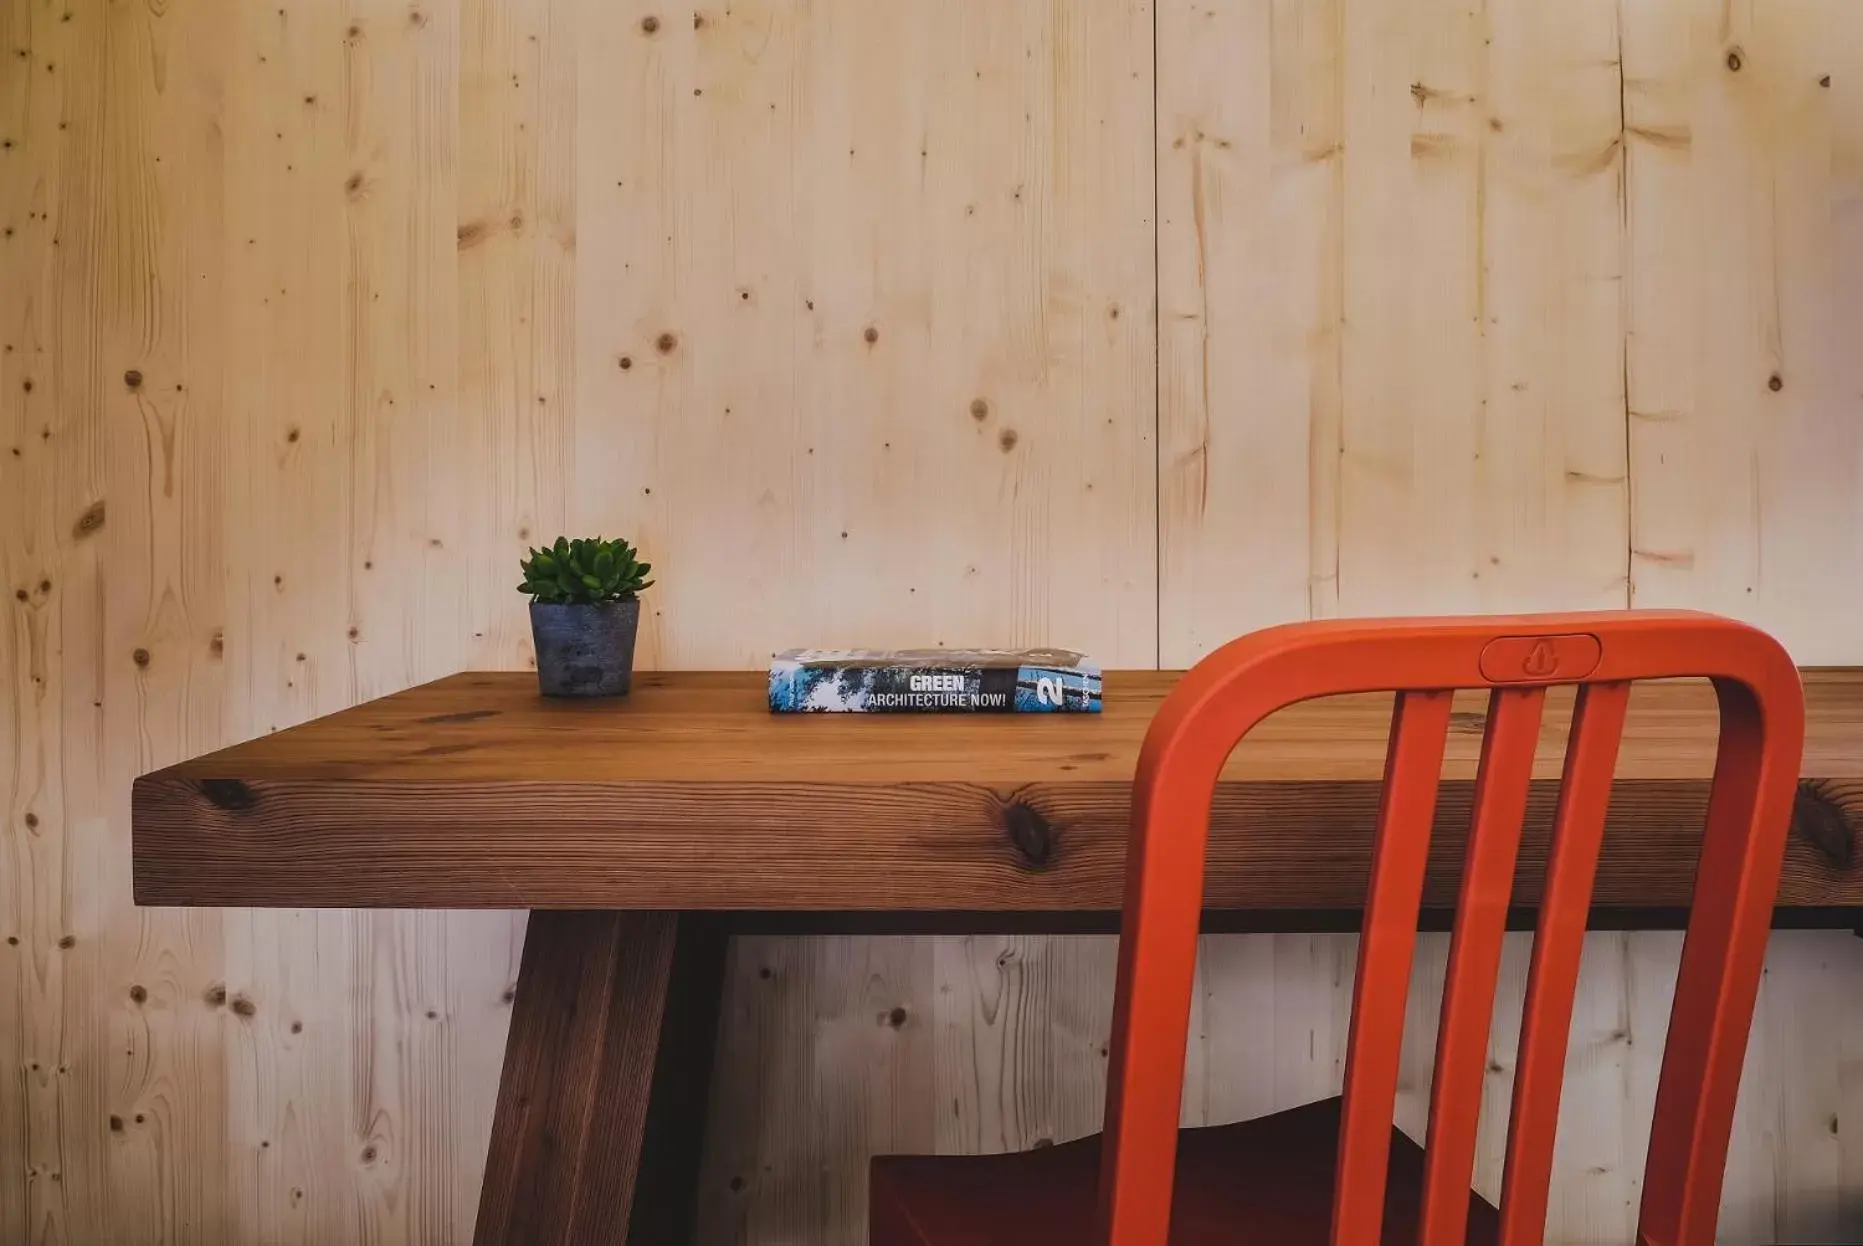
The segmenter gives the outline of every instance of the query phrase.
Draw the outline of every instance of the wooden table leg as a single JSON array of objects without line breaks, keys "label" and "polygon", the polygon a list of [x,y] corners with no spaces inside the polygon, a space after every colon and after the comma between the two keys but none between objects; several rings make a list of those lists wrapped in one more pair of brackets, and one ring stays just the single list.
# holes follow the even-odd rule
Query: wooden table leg
[{"label": "wooden table leg", "polygon": [[726,932],[719,917],[686,913],[534,911],[529,919],[476,1227],[478,1246],[526,1244],[669,1246],[692,1238],[708,1084],[722,986]]}]

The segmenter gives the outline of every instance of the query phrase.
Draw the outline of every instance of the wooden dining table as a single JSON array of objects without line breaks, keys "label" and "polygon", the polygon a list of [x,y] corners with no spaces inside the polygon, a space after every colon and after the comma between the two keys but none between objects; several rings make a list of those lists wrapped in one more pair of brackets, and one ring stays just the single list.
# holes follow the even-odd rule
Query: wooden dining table
[{"label": "wooden dining table", "polygon": [[[133,787],[134,898],[143,905],[530,909],[477,1226],[478,1243],[663,1243],[689,1240],[727,938],[740,931],[1113,930],[1120,904],[1131,781],[1142,736],[1175,673],[1108,672],[1102,714],[771,715],[758,672],[642,673],[624,700],[546,701],[529,673],[462,673],[141,776]],[[1366,695],[1303,703],[1272,717],[1232,755],[1214,806],[1205,905],[1212,929],[1355,929],[1366,881],[1392,698]],[[1633,692],[1593,901],[1595,925],[1676,925],[1688,905],[1718,722],[1713,693],[1704,682],[1640,684]],[[1856,928],[1863,920],[1863,670],[1805,670],[1808,739],[1775,921]],[[1472,692],[1455,703],[1425,894],[1426,919],[1453,909],[1486,704]],[[1572,695],[1553,689],[1541,735],[1512,901],[1527,924],[1539,893]]]}]

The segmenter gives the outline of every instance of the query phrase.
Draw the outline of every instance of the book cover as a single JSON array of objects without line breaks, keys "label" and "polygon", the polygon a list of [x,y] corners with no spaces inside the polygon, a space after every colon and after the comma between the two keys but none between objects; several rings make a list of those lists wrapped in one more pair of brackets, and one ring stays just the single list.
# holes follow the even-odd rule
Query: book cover
[{"label": "book cover", "polygon": [[768,699],[773,713],[868,712],[1099,712],[1103,695],[1099,665],[1073,651],[1043,648],[1018,650],[789,650],[772,656]]}]

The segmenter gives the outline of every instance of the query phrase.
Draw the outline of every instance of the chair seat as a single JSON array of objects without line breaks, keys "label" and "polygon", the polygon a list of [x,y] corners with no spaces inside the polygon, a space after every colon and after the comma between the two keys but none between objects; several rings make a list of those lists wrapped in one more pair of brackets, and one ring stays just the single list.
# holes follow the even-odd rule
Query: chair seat
[{"label": "chair seat", "polygon": [[[1097,1136],[1026,1152],[988,1156],[880,1156],[871,1161],[871,1246],[1078,1246],[1091,1240],[1101,1141]],[[1246,1122],[1180,1132],[1170,1246],[1259,1243],[1275,1246],[1325,1246],[1329,1233],[1341,1100],[1334,1098]],[[1423,1180],[1423,1150],[1394,1127],[1382,1246],[1415,1246]],[[1498,1234],[1498,1215],[1492,1206],[1471,1193],[1467,1244],[1491,1246]]]}]

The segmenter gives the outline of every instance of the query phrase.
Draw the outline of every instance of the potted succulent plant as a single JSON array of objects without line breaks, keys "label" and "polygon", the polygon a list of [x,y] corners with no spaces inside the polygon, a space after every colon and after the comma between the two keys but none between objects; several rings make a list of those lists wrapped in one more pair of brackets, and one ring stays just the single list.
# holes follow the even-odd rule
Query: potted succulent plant
[{"label": "potted succulent plant", "polygon": [[530,611],[541,693],[553,697],[625,696],[630,686],[639,614],[638,594],[652,584],[646,577],[651,568],[626,540],[558,538],[554,545],[531,550],[520,566],[525,580],[518,588],[531,596]]}]

